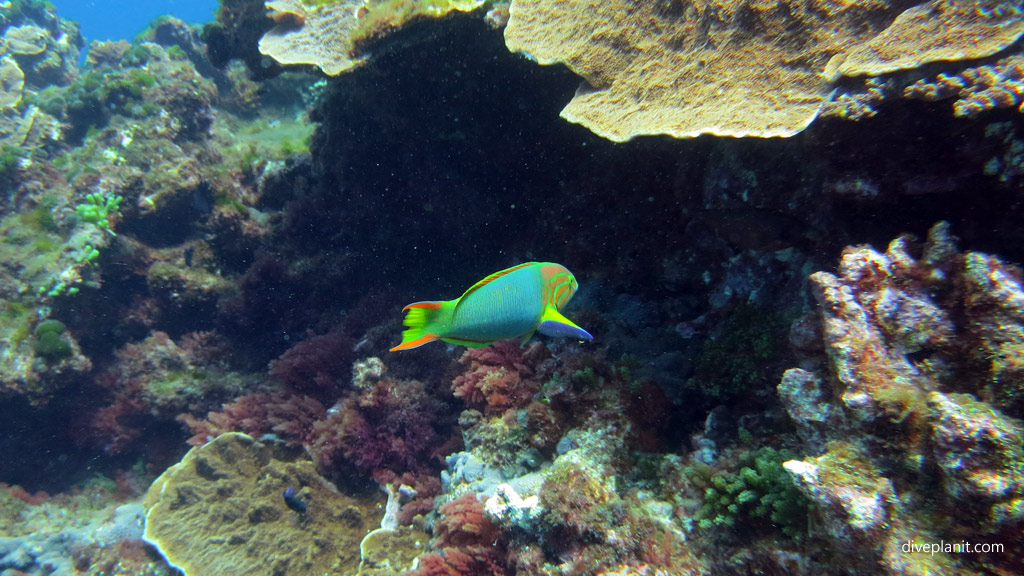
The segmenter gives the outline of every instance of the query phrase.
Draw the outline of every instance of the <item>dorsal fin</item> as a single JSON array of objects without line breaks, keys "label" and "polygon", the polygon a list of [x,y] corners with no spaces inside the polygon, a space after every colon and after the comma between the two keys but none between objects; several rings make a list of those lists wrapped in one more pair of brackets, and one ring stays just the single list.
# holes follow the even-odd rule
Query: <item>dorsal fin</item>
[{"label": "dorsal fin", "polygon": [[536,262],[529,262],[514,266],[492,274],[479,281],[470,287],[460,296],[459,301],[461,300],[474,291],[480,288],[494,280],[519,269],[532,265],[537,264]]}]

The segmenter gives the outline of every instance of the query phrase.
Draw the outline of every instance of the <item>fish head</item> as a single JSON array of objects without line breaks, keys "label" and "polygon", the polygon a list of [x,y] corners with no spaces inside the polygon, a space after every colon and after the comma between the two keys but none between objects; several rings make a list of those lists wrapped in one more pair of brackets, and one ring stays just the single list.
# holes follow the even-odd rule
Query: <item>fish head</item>
[{"label": "fish head", "polygon": [[563,309],[572,298],[578,288],[578,284],[572,273],[562,265],[554,263],[543,263],[540,267],[544,285],[543,289],[544,303],[554,307],[559,310]]}]

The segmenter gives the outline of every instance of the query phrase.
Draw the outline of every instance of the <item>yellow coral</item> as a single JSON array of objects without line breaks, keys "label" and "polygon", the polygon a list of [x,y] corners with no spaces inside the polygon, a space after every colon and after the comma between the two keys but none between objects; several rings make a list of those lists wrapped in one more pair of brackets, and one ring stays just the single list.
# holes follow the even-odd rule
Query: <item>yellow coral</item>
[{"label": "yellow coral", "polygon": [[[360,542],[376,525],[379,515],[377,498],[354,498],[340,493],[321,478],[308,458],[263,444],[244,434],[228,433],[201,447],[193,448],[180,462],[163,473],[150,488],[144,501],[146,512],[145,540],[157,547],[170,564],[183,571],[186,576],[269,576],[275,574],[299,574],[356,573],[360,562]],[[307,505],[304,513],[291,509],[281,493],[291,485]]]},{"label": "yellow coral", "polygon": [[282,64],[310,64],[318,66],[327,75],[335,75],[352,68],[361,62],[362,58],[352,55],[353,47],[351,33],[356,24],[355,12],[362,4],[362,0],[343,0],[337,3],[313,7],[306,6],[299,0],[268,0],[265,4],[278,24],[260,39],[259,51]]},{"label": "yellow coral", "polygon": [[751,4],[744,0],[719,0],[650,2],[638,0],[514,0],[504,38],[509,49],[524,53],[543,64],[562,62],[586,80],[561,115],[613,141],[623,141],[643,134],[666,134],[676,137],[692,137],[705,133],[728,136],[790,136],[804,129],[816,118],[831,89],[822,73],[829,58],[861,35],[870,34],[870,27],[848,14],[868,15],[885,7],[869,0],[840,3],[821,0],[807,4],[790,0],[763,1]]},{"label": "yellow coral", "polygon": [[912,69],[931,62],[946,60],[952,61],[983,58],[999,52],[1017,40],[1024,31],[1024,22],[1019,9],[1006,2],[991,0],[960,1],[956,0],[934,0],[908,9],[899,15],[891,25],[869,41],[850,50],[837,70],[845,76],[878,75],[905,69]]},{"label": "yellow coral", "polygon": [[[667,0],[656,2],[638,0],[513,0],[505,36],[507,46],[544,64],[563,63],[586,80],[560,115],[616,142],[651,133],[690,138],[705,133],[730,136],[791,136],[808,126],[824,108],[835,82],[843,76],[875,75],[943,60],[961,60],[989,56],[1013,43],[1024,31],[1024,20],[1010,2],[996,0],[933,0],[900,13],[901,6],[878,0]],[[855,116],[871,116],[872,110],[856,103],[852,106],[831,106]]]},{"label": "yellow coral", "polygon": [[400,28],[412,20],[425,17],[437,18],[453,11],[470,11],[482,5],[485,0],[340,0],[312,5],[302,0],[266,0],[265,5],[278,24],[261,39],[259,45],[260,52],[273,58],[281,64],[313,64],[329,75],[336,75],[353,68],[366,60],[362,48],[366,43]]},{"label": "yellow coral", "polygon": [[14,107],[20,103],[24,87],[24,73],[13,58],[8,56],[0,59],[0,109]]},{"label": "yellow coral", "polygon": [[49,33],[43,28],[31,24],[8,28],[3,37],[3,51],[12,54],[33,55],[42,53],[46,47],[46,43]]}]

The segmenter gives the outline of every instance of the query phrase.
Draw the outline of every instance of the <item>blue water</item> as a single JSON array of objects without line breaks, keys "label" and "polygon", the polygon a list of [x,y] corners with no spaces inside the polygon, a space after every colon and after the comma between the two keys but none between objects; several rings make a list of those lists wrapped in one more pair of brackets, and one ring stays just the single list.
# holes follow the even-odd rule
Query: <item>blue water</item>
[{"label": "blue water", "polygon": [[95,40],[130,40],[154,18],[163,14],[172,14],[187,22],[206,22],[212,20],[219,0],[50,0],[55,6],[60,17],[76,21],[81,24],[81,30],[87,42]]}]

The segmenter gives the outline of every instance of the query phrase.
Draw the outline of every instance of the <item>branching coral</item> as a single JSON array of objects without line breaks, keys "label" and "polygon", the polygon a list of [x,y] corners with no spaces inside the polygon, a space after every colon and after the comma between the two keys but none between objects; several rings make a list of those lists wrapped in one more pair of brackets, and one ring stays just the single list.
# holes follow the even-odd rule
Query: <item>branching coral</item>
[{"label": "branching coral", "polygon": [[726,470],[713,475],[705,491],[703,503],[696,516],[699,526],[706,529],[721,527],[740,532],[753,529],[758,525],[774,524],[790,537],[797,537],[806,532],[808,517],[808,506],[806,500],[783,469],[782,462],[791,459],[796,455],[786,450],[776,450],[770,447],[764,447],[742,454],[737,463],[738,471]]},{"label": "branching coral", "polygon": [[1024,54],[1011,54],[992,63],[967,68],[958,73],[940,73],[931,78],[920,79],[904,89],[904,97],[934,101],[952,99],[954,116],[976,117],[983,112],[997,108],[1018,107],[1024,100]]}]

